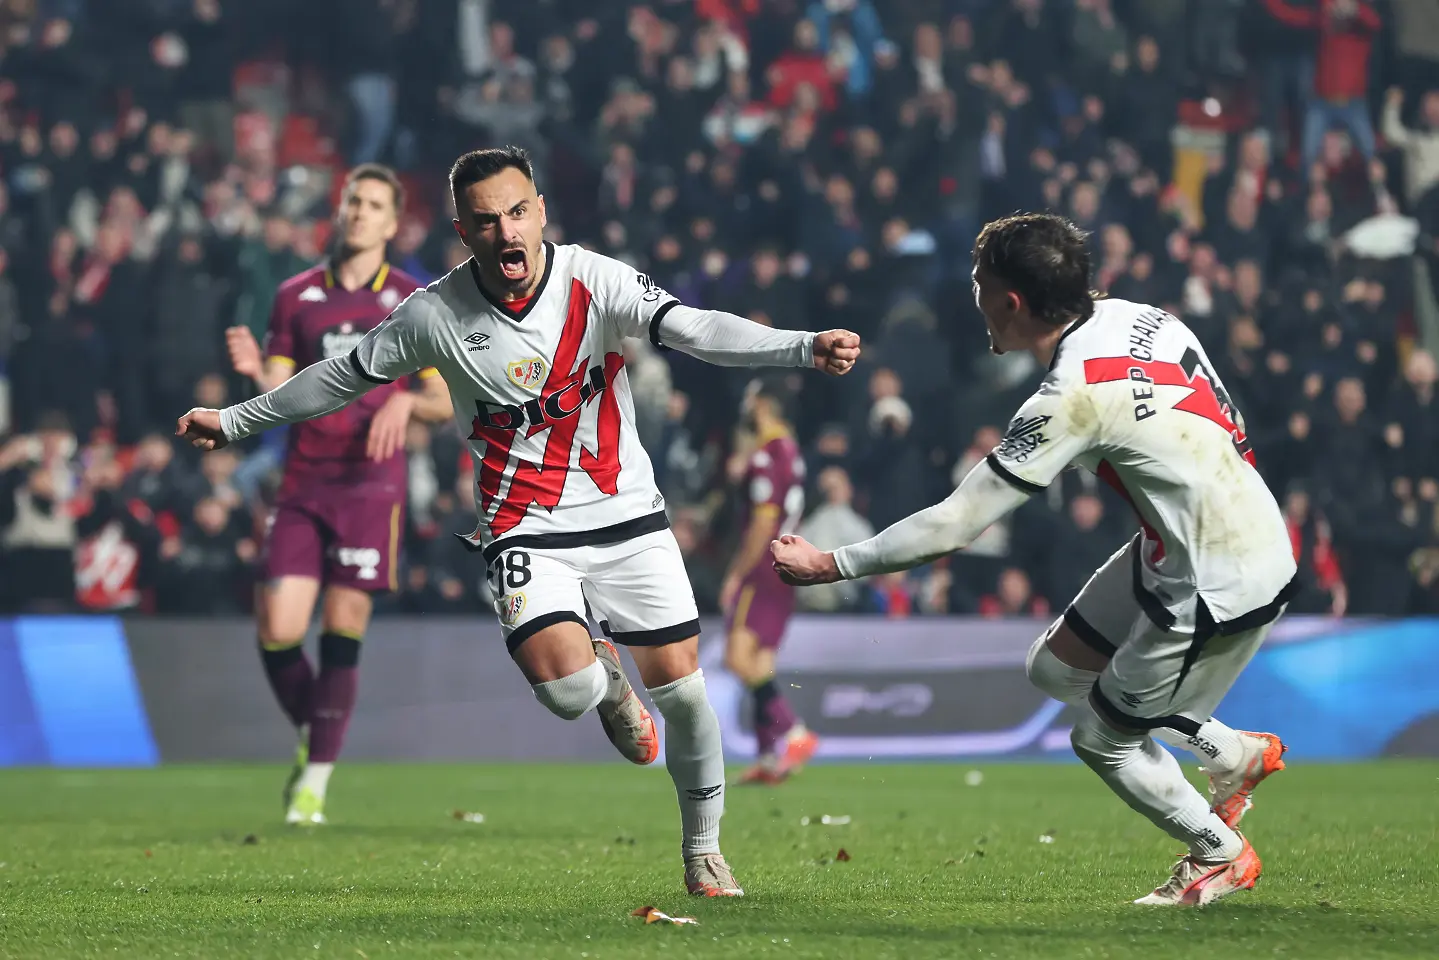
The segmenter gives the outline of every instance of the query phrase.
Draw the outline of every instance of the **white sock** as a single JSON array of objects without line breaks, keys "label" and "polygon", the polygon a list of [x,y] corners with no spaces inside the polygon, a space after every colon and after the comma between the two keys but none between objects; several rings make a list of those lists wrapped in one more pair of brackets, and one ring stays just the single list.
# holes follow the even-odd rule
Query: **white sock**
[{"label": "white sock", "polygon": [[306,764],[296,785],[296,792],[309,789],[323,799],[326,793],[328,781],[333,770],[334,764],[329,762],[311,762]]},{"label": "white sock", "polygon": [[554,714],[568,720],[576,719],[599,704],[608,690],[610,681],[606,669],[598,660],[579,671],[552,681],[531,685],[537,699]]},{"label": "white sock", "polygon": [[1091,712],[1074,727],[1072,740],[1076,754],[1102,778],[1108,786],[1130,806],[1172,837],[1187,844],[1191,855],[1203,860],[1220,861],[1233,860],[1242,851],[1243,843],[1239,835],[1214,814],[1205,800],[1186,779],[1176,759],[1150,736],[1120,732],[1111,728]]},{"label": "white sock", "polygon": [[693,674],[648,691],[665,722],[666,766],[676,787],[682,822],[682,854],[686,859],[702,854],[719,852],[719,828],[724,809],[724,762],[719,721],[707,697],[702,670],[696,670]]},{"label": "white sock", "polygon": [[1241,733],[1212,717],[1202,725],[1193,737],[1168,728],[1159,728],[1150,732],[1152,736],[1163,743],[1191,752],[1207,770],[1228,771],[1237,769],[1243,761],[1243,749]]}]

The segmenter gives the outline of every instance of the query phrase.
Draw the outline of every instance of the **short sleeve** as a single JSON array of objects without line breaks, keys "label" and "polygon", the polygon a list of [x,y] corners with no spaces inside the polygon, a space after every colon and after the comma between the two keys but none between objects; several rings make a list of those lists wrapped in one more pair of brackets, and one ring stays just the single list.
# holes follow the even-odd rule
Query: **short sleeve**
[{"label": "short sleeve", "polygon": [[293,299],[278,292],[274,299],[264,345],[264,353],[267,360],[277,360],[295,367],[296,339]]},{"label": "short sleeve", "polygon": [[348,357],[359,375],[370,382],[383,384],[432,368],[435,362],[432,332],[432,326],[435,309],[424,292],[418,292],[405,299],[384,321],[367,333]]},{"label": "short sleeve", "polygon": [[1090,396],[1083,386],[1067,387],[1055,379],[1047,379],[1011,421],[1001,443],[985,458],[996,473],[1016,488],[1029,493],[1041,492],[1074,460],[1094,446],[1097,432],[1097,421]]},{"label": "short sleeve", "polygon": [[597,266],[599,299],[604,318],[621,337],[634,338],[647,338],[657,347],[661,346],[658,339],[658,327],[665,313],[679,304],[679,300],[662,288],[649,276],[611,258],[594,255]]}]

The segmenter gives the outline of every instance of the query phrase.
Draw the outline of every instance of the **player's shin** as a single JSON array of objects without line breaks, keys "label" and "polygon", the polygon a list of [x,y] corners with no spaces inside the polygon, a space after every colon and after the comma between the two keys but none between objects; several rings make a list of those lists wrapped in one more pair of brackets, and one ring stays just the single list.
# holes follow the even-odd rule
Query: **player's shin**
[{"label": "player's shin", "polygon": [[774,756],[780,743],[797,721],[797,717],[789,703],[778,690],[774,677],[770,676],[751,687],[754,705],[754,721],[758,750],[761,757]]},{"label": "player's shin", "polygon": [[719,852],[719,827],[724,808],[725,773],[719,721],[708,699],[702,670],[697,670],[692,674],[648,691],[655,705],[664,718],[666,765],[676,787],[683,827],[683,854],[686,859]]},{"label": "player's shin", "polygon": [[596,660],[580,670],[557,679],[532,685],[533,692],[539,702],[557,716],[567,720],[574,720],[600,704],[609,689],[610,680],[603,664]]},{"label": "player's shin", "polygon": [[1075,752],[1126,803],[1172,837],[1186,844],[1192,856],[1203,861],[1227,861],[1238,857],[1243,849],[1243,839],[1211,811],[1207,802],[1187,781],[1176,759],[1147,734],[1119,731],[1107,725],[1090,710],[1074,727],[1071,737]]},{"label": "player's shin", "polygon": [[260,642],[260,652],[267,679],[280,706],[292,724],[298,729],[308,721],[314,676],[314,671],[303,649],[303,638],[287,643],[267,642],[262,638]]},{"label": "player's shin", "polygon": [[358,664],[362,644],[359,638],[336,632],[326,632],[320,637],[320,673],[316,680],[310,715],[310,764],[333,764],[338,758],[357,697],[358,687]]}]

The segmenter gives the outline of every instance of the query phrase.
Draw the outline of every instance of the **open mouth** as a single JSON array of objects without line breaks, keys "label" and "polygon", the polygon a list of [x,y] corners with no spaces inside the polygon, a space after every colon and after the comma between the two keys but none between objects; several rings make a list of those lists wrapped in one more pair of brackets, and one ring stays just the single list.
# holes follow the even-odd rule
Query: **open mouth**
[{"label": "open mouth", "polygon": [[500,270],[506,279],[512,281],[519,281],[527,278],[529,271],[527,253],[522,249],[510,249],[501,253],[499,259]]}]

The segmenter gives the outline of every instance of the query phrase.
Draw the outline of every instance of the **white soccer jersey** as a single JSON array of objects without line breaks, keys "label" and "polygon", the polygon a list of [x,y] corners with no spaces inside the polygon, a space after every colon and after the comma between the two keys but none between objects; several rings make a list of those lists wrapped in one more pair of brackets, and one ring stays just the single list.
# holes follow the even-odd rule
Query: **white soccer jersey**
[{"label": "white soccer jersey", "polygon": [[1193,333],[1180,321],[1156,307],[1119,300],[1100,300],[1091,318],[1065,332],[1041,388],[1024,404],[988,461],[995,471],[1022,490],[1039,492],[1072,462],[1092,471],[1133,505],[1143,528],[1136,566],[1136,593],[1149,616],[1162,626],[1194,627],[1196,589],[1214,622],[1223,624],[1273,606],[1295,575],[1296,563],[1278,504],[1255,468],[1241,417]]},{"label": "white soccer jersey", "polygon": [[530,545],[575,546],[629,538],[668,526],[650,460],[639,443],[630,387],[624,366],[622,339],[652,335],[651,325],[678,302],[630,266],[576,246],[546,244],[547,271],[524,309],[514,313],[485,293],[472,259],[405,301],[359,345],[354,356],[366,378],[389,381],[430,365],[440,372],[450,390],[457,419],[466,433],[476,473],[476,506],[480,525],[467,540],[479,548],[520,536]]}]

